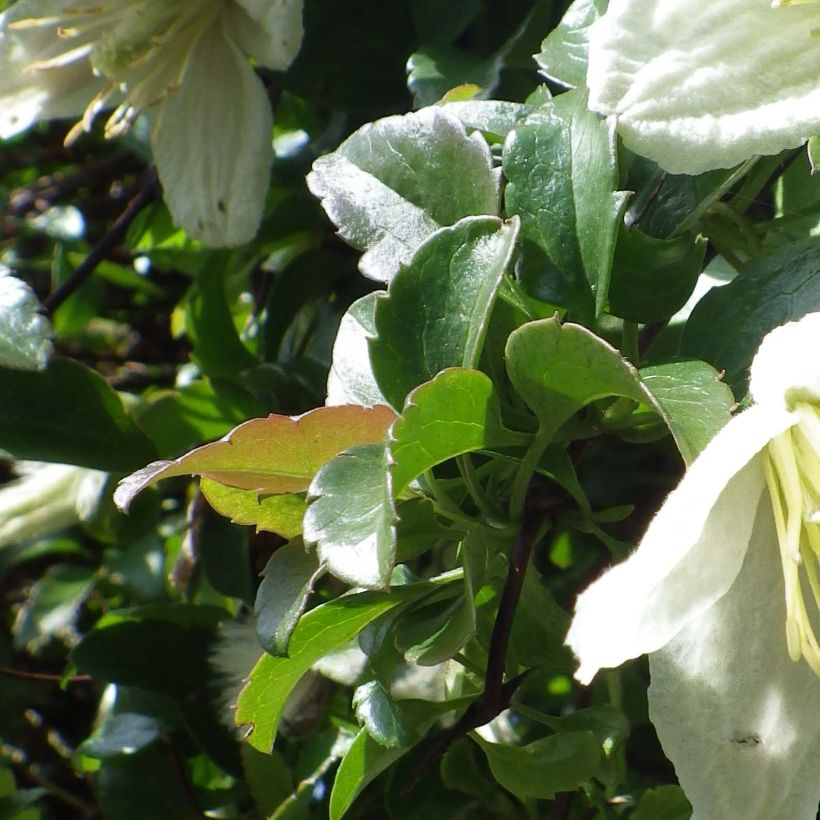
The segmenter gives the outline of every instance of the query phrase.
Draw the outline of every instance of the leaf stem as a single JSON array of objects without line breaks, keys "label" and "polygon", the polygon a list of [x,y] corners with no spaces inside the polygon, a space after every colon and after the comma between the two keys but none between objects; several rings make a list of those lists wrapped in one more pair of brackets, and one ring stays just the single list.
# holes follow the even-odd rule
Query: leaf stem
[{"label": "leaf stem", "polygon": [[624,320],[622,327],[622,334],[621,351],[623,356],[634,365],[638,366],[640,360],[639,343],[639,325],[635,322]]},{"label": "leaf stem", "polygon": [[520,464],[512,485],[509,510],[509,516],[512,521],[518,521],[522,519],[527,493],[531,479],[546,448],[553,439],[554,430],[542,427],[531,443]]}]

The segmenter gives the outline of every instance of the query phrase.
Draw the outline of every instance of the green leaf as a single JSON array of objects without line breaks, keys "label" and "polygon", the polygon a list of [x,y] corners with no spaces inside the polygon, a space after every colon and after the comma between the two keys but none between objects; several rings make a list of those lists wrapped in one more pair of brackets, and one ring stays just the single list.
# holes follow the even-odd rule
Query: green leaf
[{"label": "green leaf", "polygon": [[735,400],[731,390],[721,379],[719,374],[709,365],[702,361],[695,360],[669,363],[643,368],[640,372],[641,378],[661,409],[661,413],[686,463],[690,464],[717,432],[729,421]]},{"label": "green leaf", "polygon": [[397,553],[397,562],[402,563],[409,561],[433,547],[436,542],[453,537],[453,532],[440,524],[436,516],[434,505],[430,499],[418,497],[402,503],[397,509],[398,519],[396,523]]},{"label": "green leaf", "polygon": [[431,381],[413,390],[408,397],[404,411],[390,429],[390,448],[392,459],[393,491],[395,497],[416,477],[432,467],[458,455],[482,449],[527,443],[529,438],[505,429],[501,420],[499,400],[493,384],[481,371],[452,368],[441,372]]},{"label": "green leaf", "polygon": [[5,266],[0,265],[0,366],[24,370],[42,371],[53,353],[52,337],[53,331],[47,318],[41,314],[40,304],[30,287],[24,282],[11,274]]},{"label": "green leaf", "polygon": [[684,305],[694,289],[701,270],[707,243],[702,239],[685,234],[669,240],[656,239],[635,228],[627,230],[622,226],[615,251],[609,293],[609,313],[631,321],[642,323],[660,322],[672,316]]},{"label": "green leaf", "polygon": [[308,506],[302,494],[286,494],[260,497],[256,491],[230,487],[204,477],[200,484],[201,491],[214,510],[229,519],[232,523],[255,526],[257,532],[262,531],[274,532],[287,539],[293,539],[301,533],[303,517]]},{"label": "green leaf", "polygon": [[559,96],[551,108],[541,110],[534,115],[534,122],[511,131],[504,146],[503,166],[508,182],[505,192],[507,213],[520,215],[522,222],[523,253],[519,271],[526,286],[545,301],[569,307],[583,323],[589,324],[606,303],[615,242],[628,194],[616,190],[618,178],[615,135],[611,125],[587,108],[585,93],[575,91]]},{"label": "green leaf", "polygon": [[326,464],[318,472],[308,491],[310,503],[304,518],[303,529],[305,543],[316,545],[321,564],[336,577],[352,585],[379,589],[387,584],[395,562],[395,509],[391,490],[386,448],[381,445],[365,445],[348,450]]},{"label": "green leaf", "polygon": [[196,555],[205,576],[216,591],[227,596],[237,598],[249,604],[253,601],[253,590],[254,584],[249,552],[247,531],[234,526],[203,503],[193,517],[191,535]]},{"label": "green leaf", "polygon": [[292,777],[290,770],[280,754],[273,750],[270,754],[262,754],[247,743],[242,743],[240,749],[244,775],[259,812],[263,817],[269,817],[283,801],[287,799],[293,790]]},{"label": "green leaf", "polygon": [[523,746],[510,746],[488,742],[477,735],[471,735],[486,755],[493,775],[500,784],[519,798],[533,797],[540,799],[552,799],[556,792],[573,790],[594,776],[599,764],[601,755],[600,745],[595,735],[588,731],[575,731],[548,736]]},{"label": "green leaf", "polygon": [[663,785],[645,791],[641,798],[634,816],[634,820],[690,820],[692,813],[692,808],[682,789],[676,785]]},{"label": "green leaf", "polygon": [[327,405],[354,404],[372,406],[387,403],[378,386],[371,366],[368,340],[376,335],[375,314],[378,295],[375,291],[355,301],[342,317],[333,347],[332,364],[328,378]]},{"label": "green leaf", "polygon": [[820,278],[817,273],[820,262],[820,244],[816,238],[791,244],[770,255],[750,262],[736,279],[723,287],[711,289],[695,307],[685,328],[681,342],[682,355],[703,359],[719,370],[725,371],[725,380],[738,398],[745,395],[748,385],[748,369],[762,339],[771,330],[789,321],[795,321],[810,312],[820,309]]},{"label": "green leaf", "polygon": [[275,656],[284,656],[287,652],[290,636],[304,611],[314,584],[322,572],[314,554],[308,553],[300,541],[295,541],[278,548],[271,557],[262,573],[263,579],[257,592],[254,610],[256,617],[256,632],[263,649]]},{"label": "green leaf", "polygon": [[360,261],[360,269],[367,277],[389,282],[403,264],[409,263],[417,248],[440,227],[452,225],[465,216],[498,213],[499,177],[493,169],[491,156],[486,143],[480,135],[469,137],[460,121],[439,108],[428,108],[415,113],[386,118],[364,126],[342,143],[336,151],[317,160],[308,176],[308,184],[346,241],[365,252]]},{"label": "green leaf", "polygon": [[407,267],[402,269],[391,284],[387,296],[377,301],[376,312],[377,337],[370,342],[370,356],[375,376],[383,393],[395,408],[401,408],[407,395],[413,388],[430,380],[441,370],[448,367],[476,368],[497,289],[511,258],[518,231],[518,220],[505,223],[494,217],[465,218],[452,228],[444,228],[432,236],[420,247]]},{"label": "green leaf", "polygon": [[[386,748],[373,739],[363,728],[357,735],[342,760],[338,769],[331,794],[329,812],[330,820],[340,820],[352,805],[357,795],[382,772],[403,756],[408,751],[408,747]],[[436,703],[410,700],[396,704],[402,722],[420,737],[441,717],[447,713],[465,708],[472,699],[464,699]]]},{"label": "green leaf", "polygon": [[572,324],[561,324],[556,318],[527,323],[511,334],[506,349],[507,369],[513,385],[538,417],[542,430],[555,431],[580,408],[596,400],[611,396],[622,396],[638,402],[654,402],[640,380],[637,370],[625,360],[617,350],[585,328]]},{"label": "green leaf", "polygon": [[584,86],[586,80],[588,48],[588,29],[606,10],[607,0],[574,0],[556,28],[551,31],[542,44],[540,53],[534,57],[542,73],[545,77],[570,88]]},{"label": "green leaf", "polygon": [[302,616],[291,635],[288,658],[280,658],[264,655],[251,672],[248,683],[239,695],[235,719],[238,726],[248,726],[248,740],[260,752],[269,753],[273,746],[279,721],[289,694],[304,674],[322,657],[352,640],[362,629],[381,615],[419,594],[419,590],[409,586],[391,588],[390,592],[366,592],[344,596],[325,603]]},{"label": "green leaf", "polygon": [[449,91],[458,86],[466,84],[479,86],[482,96],[489,96],[497,84],[503,63],[499,57],[493,55],[486,57],[446,44],[434,44],[410,55],[407,65],[408,75],[408,87],[414,98],[414,107],[419,108],[436,103]]},{"label": "green leaf", "polygon": [[110,715],[98,730],[79,746],[78,751],[85,756],[103,759],[124,755],[133,754],[157,740],[161,731],[161,724],[153,717],[139,713],[121,712]]},{"label": "green leaf", "polygon": [[16,458],[60,462],[109,471],[130,470],[154,457],[156,453],[151,443],[126,413],[119,397],[99,374],[73,360],[53,356],[44,372],[29,372],[10,370],[0,370],[0,447]]},{"label": "green leaf", "polygon": [[469,129],[481,131],[486,137],[501,141],[514,128],[524,124],[528,117],[536,110],[534,106],[525,104],[498,100],[475,100],[448,102],[443,105],[445,111],[456,116]]},{"label": "green leaf", "polygon": [[816,173],[820,170],[820,136],[812,136],[807,143],[807,151],[812,175]]},{"label": "green leaf", "polygon": [[398,706],[391,697],[389,693],[379,681],[374,680],[358,686],[353,695],[353,705],[357,718],[371,737],[384,747],[393,749],[410,746],[416,738],[414,733],[410,732],[403,722]]},{"label": "green leaf", "polygon": [[355,406],[320,407],[297,418],[272,414],[265,418],[253,419],[241,424],[217,442],[200,447],[172,461],[157,461],[123,479],[114,494],[115,503],[124,511],[139,492],[163,478],[181,475],[198,474],[225,485],[262,494],[296,493],[305,491],[319,467],[333,456],[351,446],[381,440],[396,415],[387,407],[365,408]]}]

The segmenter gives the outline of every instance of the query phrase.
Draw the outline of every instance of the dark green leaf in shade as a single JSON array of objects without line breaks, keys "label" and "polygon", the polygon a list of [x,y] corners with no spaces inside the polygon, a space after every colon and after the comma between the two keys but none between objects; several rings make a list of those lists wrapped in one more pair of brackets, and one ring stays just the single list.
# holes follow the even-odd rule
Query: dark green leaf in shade
[{"label": "dark green leaf in shade", "polygon": [[637,370],[625,360],[617,350],[580,325],[561,324],[556,318],[527,323],[510,335],[506,349],[507,368],[512,383],[539,419],[542,430],[555,431],[580,408],[598,399],[611,396],[618,396],[652,404],[653,399],[641,382]]},{"label": "dark green leaf in shade", "polygon": [[494,55],[486,57],[449,45],[440,44],[428,46],[423,50],[411,54],[408,60],[408,87],[414,98],[415,106],[420,108],[437,102],[449,91],[458,86],[466,84],[478,86],[481,90],[481,97],[489,96],[497,84],[503,63],[499,57]]},{"label": "dark green leaf in shade", "polygon": [[647,789],[642,795],[634,815],[634,820],[689,820],[692,815],[692,808],[682,789],[676,785],[662,785],[655,788]]},{"label": "dark green leaf in shade", "polygon": [[405,726],[397,704],[382,684],[377,679],[358,686],[353,695],[353,705],[357,718],[371,737],[384,747],[394,749],[411,746],[416,736]]},{"label": "dark green leaf in shade", "polygon": [[[352,805],[357,795],[382,772],[407,752],[408,748],[386,748],[373,739],[363,728],[357,735],[343,758],[336,775],[330,800],[329,820],[340,820]],[[465,708],[470,702],[469,697],[455,701],[433,702],[414,700],[403,701],[396,704],[403,723],[420,738],[440,717],[448,713]]]},{"label": "dark green leaf in shade", "polygon": [[43,372],[28,372],[0,368],[0,448],[16,458],[68,463],[108,471],[128,471],[155,458],[156,452],[150,440],[139,430],[125,410],[119,397],[99,374],[76,361],[54,356]]},{"label": "dark green leaf in shade", "polygon": [[375,291],[355,301],[341,319],[333,349],[331,369],[328,376],[327,405],[356,404],[367,407],[387,403],[378,386],[371,366],[368,340],[376,335],[375,314],[378,295]]},{"label": "dark green leaf in shade", "polygon": [[248,740],[257,750],[267,753],[272,749],[278,726],[289,694],[304,674],[323,656],[347,644],[367,625],[386,612],[422,593],[419,589],[408,586],[390,588],[390,592],[365,592],[343,596],[323,604],[302,616],[292,633],[286,658],[278,658],[265,654],[251,672],[248,683],[239,695],[235,719],[238,726],[247,726]]},{"label": "dark green leaf in shade", "polygon": [[731,390],[721,379],[719,374],[709,365],[697,359],[656,365],[641,369],[640,374],[645,386],[654,397],[661,410],[662,415],[686,463],[690,464],[711,439],[730,419],[735,400]]},{"label": "dark green leaf in shade", "polygon": [[614,247],[628,193],[616,191],[618,174],[614,132],[611,125],[587,108],[585,94],[578,90],[559,96],[552,107],[541,109],[533,115],[533,122],[511,131],[504,145],[503,166],[508,182],[505,192],[507,213],[521,216],[523,245],[519,273],[528,291],[548,302],[566,307],[585,325],[606,305]]},{"label": "dark green leaf in shade", "polygon": [[475,745],[466,739],[453,745],[441,760],[441,777],[445,786],[476,798],[494,812],[494,816],[502,818],[512,818],[518,814],[515,806],[507,795],[499,789],[485,770],[480,767],[476,758],[478,754]]},{"label": "dark green leaf in shade", "polygon": [[505,429],[501,421],[499,401],[493,384],[487,376],[480,371],[451,368],[442,371],[429,382],[418,387],[409,394],[403,413],[390,429],[390,449],[392,462],[393,492],[396,496],[416,477],[434,466],[458,455],[483,449],[527,443],[529,438]]},{"label": "dark green leaf in shade", "polygon": [[246,743],[242,743],[240,750],[244,774],[260,815],[268,818],[283,801],[289,797],[293,788],[291,771],[281,755],[274,750],[267,754],[263,754]]},{"label": "dark green leaf in shade", "polygon": [[394,408],[401,408],[408,393],[447,367],[476,368],[499,283],[512,257],[518,230],[518,219],[506,223],[495,217],[469,217],[450,228],[444,228],[433,235],[419,248],[409,265],[402,269],[391,284],[387,296],[377,301],[375,322],[378,336],[370,341],[370,353],[373,370],[380,388]]},{"label": "dark green leaf in shade", "polygon": [[288,643],[293,630],[305,609],[308,597],[315,582],[321,573],[315,553],[307,553],[301,540],[288,543],[275,551],[263,571],[263,579],[258,589],[254,607],[257,637],[266,651],[275,656],[284,656],[287,652]]},{"label": "dark green leaf in shade", "polygon": [[350,449],[328,462],[318,471],[308,491],[309,506],[304,518],[303,531],[305,543],[316,546],[321,564],[336,577],[352,585],[379,589],[387,584],[395,562],[395,509],[391,487],[386,448],[382,445],[365,445]]},{"label": "dark green leaf in shade", "polygon": [[551,31],[542,44],[540,53],[534,56],[543,76],[567,87],[584,86],[587,72],[588,37],[589,28],[606,10],[607,0],[574,0],[556,28]]},{"label": "dark green leaf in shade", "polygon": [[712,289],[695,307],[685,328],[681,343],[681,354],[706,360],[717,369],[725,371],[725,380],[739,399],[748,389],[749,367],[763,337],[771,330],[789,321],[795,321],[820,307],[820,240],[813,238],[791,244],[769,255],[750,262],[739,276],[728,285]]},{"label": "dark green leaf in shade", "polygon": [[308,184],[348,243],[365,252],[360,261],[360,269],[367,277],[389,282],[403,264],[409,263],[419,245],[440,227],[452,225],[465,216],[498,213],[499,177],[493,167],[488,145],[479,134],[469,137],[460,121],[440,108],[428,108],[415,113],[387,118],[364,126],[350,137],[334,152],[318,159],[308,177]]},{"label": "dark green leaf in shade", "polygon": [[430,549],[436,542],[453,537],[453,531],[439,523],[435,513],[435,508],[431,500],[426,498],[414,498],[399,505],[397,509],[398,519],[396,523],[397,554],[396,559],[398,563],[407,562]]},{"label": "dark green leaf in shade", "polygon": [[472,736],[486,755],[491,770],[498,783],[519,798],[532,797],[542,799],[552,799],[556,792],[573,790],[595,775],[601,758],[601,747],[595,735],[589,731],[573,731],[549,736],[523,746],[513,746],[491,743],[476,735]]},{"label": "dark green leaf in shade", "polygon": [[303,494],[290,494],[261,496],[255,491],[230,487],[208,478],[201,478],[200,487],[203,494],[214,510],[237,524],[254,526],[257,532],[262,531],[274,532],[288,539],[298,536],[301,532],[303,518],[307,505]]},{"label": "dark green leaf in shade", "polygon": [[205,576],[216,591],[227,596],[237,598],[249,604],[253,601],[253,585],[249,551],[247,530],[234,526],[206,504],[202,504],[193,520],[192,529],[193,546]]},{"label": "dark green leaf in shade", "polygon": [[82,743],[78,751],[85,756],[103,759],[124,755],[134,754],[159,738],[162,726],[153,716],[128,712],[119,712],[109,716],[98,730]]},{"label": "dark green leaf in shade", "polygon": [[530,564],[527,569],[520,599],[515,612],[510,639],[510,645],[517,661],[525,666],[549,672],[569,674],[575,669],[575,660],[564,642],[569,619],[539,577],[537,570]]},{"label": "dark green leaf in shade", "polygon": [[609,290],[609,313],[640,324],[659,322],[672,316],[684,305],[691,294],[701,271],[707,242],[686,234],[667,240],[653,238],[635,228],[627,230],[622,227],[617,240]]}]

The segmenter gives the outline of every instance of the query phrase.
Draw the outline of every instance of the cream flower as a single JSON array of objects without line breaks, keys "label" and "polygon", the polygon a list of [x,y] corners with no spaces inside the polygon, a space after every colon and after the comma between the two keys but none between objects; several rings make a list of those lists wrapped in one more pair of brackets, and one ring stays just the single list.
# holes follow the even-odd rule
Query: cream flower
[{"label": "cream flower", "polygon": [[286,69],[298,51],[302,39],[301,0],[101,0],[95,3],[66,0],[20,0],[0,17],[0,138],[8,138],[44,118],[81,117],[66,139],[70,141],[89,128],[100,109],[115,106],[106,123],[106,136],[114,137],[127,131],[141,111],[150,116],[152,146],[165,197],[176,223],[192,236],[212,246],[231,246],[251,240],[258,227],[263,210],[272,153],[271,140],[272,116],[266,92],[247,60],[247,54],[266,67]]},{"label": "cream flower", "polygon": [[669,172],[696,174],[713,168],[730,168],[755,154],[773,154],[799,145],[820,131],[820,6],[816,0],[687,0],[610,0],[608,11],[590,30],[588,82],[591,109],[616,117],[620,134],[628,148],[651,158]]},{"label": "cream flower", "polygon": [[580,661],[577,678],[588,683],[598,670],[650,652],[650,717],[698,818],[814,820],[820,792],[820,654],[816,638],[820,626],[820,348],[820,312],[772,331],[763,341],[750,370],[753,405],[730,421],[702,452],[660,510],[633,556],[604,575],[579,597],[567,641]]},{"label": "cream flower", "polygon": [[0,264],[0,366],[29,370],[44,370],[53,352],[52,336],[53,332],[50,322],[41,312],[41,307],[34,293],[26,283],[12,275],[8,269]]}]

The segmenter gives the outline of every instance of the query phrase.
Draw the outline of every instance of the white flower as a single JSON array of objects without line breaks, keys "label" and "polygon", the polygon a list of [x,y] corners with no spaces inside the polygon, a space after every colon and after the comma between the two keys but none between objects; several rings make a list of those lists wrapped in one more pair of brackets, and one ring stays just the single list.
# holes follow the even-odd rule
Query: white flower
[{"label": "white flower", "polygon": [[753,405],[731,420],[702,452],[651,523],[640,546],[628,560],[608,572],[579,597],[567,641],[580,661],[577,679],[588,683],[598,670],[650,652],[650,717],[698,818],[726,820],[814,820],[820,793],[820,660],[816,637],[820,624],[820,587],[817,576],[820,560],[820,312],[772,331],[763,341],[750,370]]},{"label": "white flower", "polygon": [[7,268],[0,266],[0,366],[29,370],[44,370],[53,352],[52,338],[53,332],[49,320],[40,312],[41,306],[34,293],[25,282],[11,275]]},{"label": "white flower", "polygon": [[73,465],[18,462],[15,466],[22,477],[0,488],[0,547],[28,539],[45,536],[89,518],[94,512],[107,477],[106,473]]},{"label": "white flower", "polygon": [[143,110],[151,119],[151,142],[165,197],[176,223],[208,245],[229,246],[249,241],[257,230],[262,214],[272,156],[270,103],[246,56],[269,68],[287,69],[298,51],[302,39],[301,0],[27,0],[21,0],[0,16],[0,138],[8,138],[41,119],[83,116],[66,138],[70,141],[89,128],[101,109],[117,103],[105,126],[108,137],[124,134]]},{"label": "white flower", "polygon": [[669,172],[696,174],[712,168],[729,168],[756,154],[770,154],[798,146],[820,131],[820,7],[815,0],[647,0],[610,0],[608,12],[590,28],[588,83],[592,109],[616,117],[620,134],[628,148],[651,158]]}]

